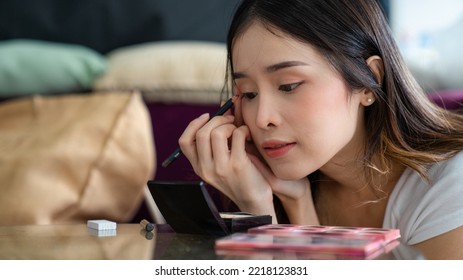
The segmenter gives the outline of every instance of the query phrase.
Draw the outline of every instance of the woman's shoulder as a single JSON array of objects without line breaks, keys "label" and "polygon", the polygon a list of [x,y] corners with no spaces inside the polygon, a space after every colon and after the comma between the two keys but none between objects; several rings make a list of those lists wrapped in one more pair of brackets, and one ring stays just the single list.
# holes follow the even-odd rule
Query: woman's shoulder
[{"label": "woman's shoulder", "polygon": [[428,173],[431,181],[431,185],[435,184],[439,181],[444,180],[450,182],[455,181],[453,182],[458,183],[463,186],[461,183],[463,178],[463,151],[461,151],[449,159],[439,162],[431,166]]},{"label": "woman's shoulder", "polygon": [[447,163],[459,162],[459,163],[463,162],[463,150],[457,153],[452,157],[445,161],[444,160],[444,164]]},{"label": "woman's shoulder", "polygon": [[463,225],[463,203],[461,203],[463,195],[463,152],[460,152],[447,160],[436,163],[429,170],[429,182],[421,177],[419,173],[409,168],[405,170],[402,176],[391,194],[385,219],[386,225],[400,228],[404,235],[404,240],[413,244],[437,235],[457,227]]},{"label": "woman's shoulder", "polygon": [[412,192],[426,192],[432,189],[441,186],[445,187],[456,186],[463,190],[463,150],[446,160],[438,162],[430,166],[428,170],[428,181],[424,178],[416,171],[409,168],[405,170],[395,188],[408,188],[406,189],[416,188],[420,189],[420,191],[416,189]]}]

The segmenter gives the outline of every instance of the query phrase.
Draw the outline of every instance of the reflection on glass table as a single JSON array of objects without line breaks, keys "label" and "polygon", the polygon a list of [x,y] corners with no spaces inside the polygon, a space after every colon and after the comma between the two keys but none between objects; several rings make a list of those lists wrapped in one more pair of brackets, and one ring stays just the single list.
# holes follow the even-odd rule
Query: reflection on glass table
[{"label": "reflection on glass table", "polygon": [[[261,260],[278,259],[349,259],[349,256],[345,256],[325,254],[313,254],[278,250],[274,251],[268,250],[248,250],[241,252],[236,250],[232,252],[221,250],[216,250],[215,243],[217,237],[205,235],[175,234],[167,225],[157,225],[151,233],[142,229],[139,224],[118,224],[116,231],[107,234],[90,231],[84,223],[75,225],[50,225],[0,226],[0,259],[26,260],[53,260],[57,259],[70,260],[89,260],[100,259],[123,260],[140,260],[159,259],[168,260],[255,259]],[[408,246],[399,244],[395,247],[388,249],[374,256],[371,255],[367,258],[380,259],[423,259],[419,252]]]}]

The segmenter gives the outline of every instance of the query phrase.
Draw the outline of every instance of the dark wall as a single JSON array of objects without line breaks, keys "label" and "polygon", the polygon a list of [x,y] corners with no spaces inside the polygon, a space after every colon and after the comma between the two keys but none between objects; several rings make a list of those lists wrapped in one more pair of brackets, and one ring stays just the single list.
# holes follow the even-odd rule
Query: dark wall
[{"label": "dark wall", "polygon": [[163,16],[163,23],[164,39],[168,40],[187,39],[197,39],[209,41],[214,41],[225,42],[229,24],[235,8],[239,0],[175,0],[173,1],[159,1],[159,8]]},{"label": "dark wall", "polygon": [[104,53],[118,47],[151,41],[166,40],[188,40],[225,41],[226,31],[236,4],[239,0],[89,0],[0,0],[0,40],[4,40],[16,38],[27,38],[85,45]]},{"label": "dark wall", "polygon": [[[224,42],[229,24],[234,10],[240,0],[74,0],[0,0],[0,40],[19,38],[39,39],[67,43],[73,43],[88,46],[102,53],[123,46],[152,41],[165,40],[199,40]],[[380,0],[385,9],[387,15],[389,10],[389,0]]]}]

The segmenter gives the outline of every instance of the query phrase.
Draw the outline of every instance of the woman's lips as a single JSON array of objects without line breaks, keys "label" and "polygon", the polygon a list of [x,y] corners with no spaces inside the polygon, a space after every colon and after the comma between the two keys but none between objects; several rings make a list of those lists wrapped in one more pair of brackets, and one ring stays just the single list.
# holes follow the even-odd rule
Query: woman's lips
[{"label": "woman's lips", "polygon": [[289,153],[289,151],[297,144],[293,143],[280,142],[272,141],[268,141],[270,142],[265,142],[262,146],[266,155],[271,158],[276,158],[284,156]]}]

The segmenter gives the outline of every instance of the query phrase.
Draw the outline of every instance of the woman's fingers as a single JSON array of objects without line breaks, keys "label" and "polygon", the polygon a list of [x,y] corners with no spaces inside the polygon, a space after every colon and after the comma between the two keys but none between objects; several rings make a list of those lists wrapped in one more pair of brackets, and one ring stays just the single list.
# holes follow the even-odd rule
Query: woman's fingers
[{"label": "woman's fingers", "polygon": [[[246,156],[263,176],[267,180],[270,182],[275,180],[275,176],[268,165],[265,162],[261,156],[252,142],[249,128],[246,126],[242,126],[234,131],[233,140],[233,145],[232,150],[235,154],[232,156],[241,157]],[[246,147],[246,149],[238,149],[238,147]]]},{"label": "woman's fingers", "polygon": [[234,130],[237,128],[232,123],[226,124],[218,127],[214,129],[211,133],[211,139],[213,159],[215,165],[215,169],[217,173],[221,173],[226,170],[230,159],[230,151],[229,142]]},{"label": "woman's fingers", "polygon": [[[218,155],[219,151],[223,151],[228,148],[227,139],[223,139],[227,133],[226,131],[232,128],[220,128],[223,126],[231,125],[234,120],[234,116],[219,116],[215,117],[209,121],[208,114],[204,114],[191,122],[187,127],[182,135],[179,139],[179,144],[181,149],[192,165],[198,175],[204,175],[210,172],[214,167],[214,162],[213,145],[218,146],[220,141],[224,147],[216,151],[216,155]],[[214,134],[220,139],[215,145],[213,140],[211,134]],[[213,131],[218,130],[217,133]],[[219,132],[223,130],[225,132]]]},{"label": "woman's fingers", "polygon": [[231,153],[233,158],[239,159],[243,159],[247,158],[246,149],[245,151],[246,142],[250,137],[250,132],[248,127],[246,126],[240,126],[233,131],[233,135],[231,149]]},{"label": "woman's fingers", "polygon": [[217,116],[219,117],[214,117],[211,121],[204,125],[196,134],[196,144],[198,156],[198,160],[202,163],[202,166],[208,169],[213,168],[213,160],[212,143],[211,134],[222,126],[227,124],[231,124],[235,118],[232,116]]},{"label": "woman's fingers", "polygon": [[238,127],[242,126],[244,123],[243,119],[241,106],[242,100],[241,95],[235,95],[231,98],[233,98],[234,107],[235,125]]},{"label": "woman's fingers", "polygon": [[265,163],[258,157],[254,155],[250,155],[250,160],[263,176],[269,183],[273,183],[276,179],[275,175],[274,175],[269,166]]},{"label": "woman's fingers", "polygon": [[183,153],[192,164],[193,166],[197,164],[198,158],[197,159],[196,138],[196,134],[198,130],[206,124],[209,119],[209,115],[210,114],[206,113],[190,122],[189,124],[180,137],[178,141],[180,147]]}]

